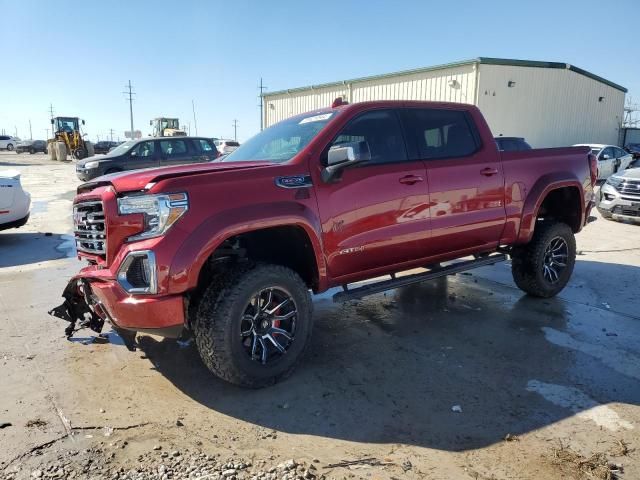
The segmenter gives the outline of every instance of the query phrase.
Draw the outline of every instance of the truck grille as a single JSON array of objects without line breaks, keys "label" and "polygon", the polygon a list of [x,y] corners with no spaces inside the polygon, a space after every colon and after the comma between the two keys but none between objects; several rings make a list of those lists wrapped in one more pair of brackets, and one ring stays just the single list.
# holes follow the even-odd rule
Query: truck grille
[{"label": "truck grille", "polygon": [[100,255],[106,254],[106,248],[107,242],[106,233],[105,219],[102,202],[98,201],[77,203],[73,208],[74,232],[77,250],[81,252]]},{"label": "truck grille", "polygon": [[617,188],[618,191],[623,194],[640,195],[640,180],[633,180],[625,179]]}]

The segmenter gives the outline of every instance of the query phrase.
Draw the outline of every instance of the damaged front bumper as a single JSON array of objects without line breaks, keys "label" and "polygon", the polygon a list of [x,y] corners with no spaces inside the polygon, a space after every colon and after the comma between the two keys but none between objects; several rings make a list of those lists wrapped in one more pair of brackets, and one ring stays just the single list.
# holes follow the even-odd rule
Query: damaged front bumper
[{"label": "damaged front bumper", "polygon": [[70,323],[65,330],[66,337],[71,337],[75,331],[84,328],[89,328],[97,333],[101,332],[105,322],[109,322],[116,331],[124,340],[127,347],[133,348],[136,332],[144,332],[171,338],[178,338],[183,334],[185,323],[185,310],[184,297],[180,295],[132,295],[126,292],[114,277],[107,276],[105,269],[97,270],[92,266],[84,269],[70,280],[63,292],[64,302],[47,313]]}]

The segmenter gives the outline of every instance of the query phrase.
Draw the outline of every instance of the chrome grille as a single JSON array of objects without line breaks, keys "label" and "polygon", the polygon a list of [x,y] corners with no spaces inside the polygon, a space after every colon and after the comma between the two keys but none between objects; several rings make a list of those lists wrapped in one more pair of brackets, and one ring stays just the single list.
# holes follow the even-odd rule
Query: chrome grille
[{"label": "chrome grille", "polygon": [[107,236],[104,212],[102,202],[98,201],[90,201],[76,204],[73,209],[74,232],[77,250],[83,252],[99,255],[106,255]]},{"label": "chrome grille", "polygon": [[621,193],[624,194],[636,195],[640,195],[640,180],[630,180],[626,179],[621,182],[616,189]]}]

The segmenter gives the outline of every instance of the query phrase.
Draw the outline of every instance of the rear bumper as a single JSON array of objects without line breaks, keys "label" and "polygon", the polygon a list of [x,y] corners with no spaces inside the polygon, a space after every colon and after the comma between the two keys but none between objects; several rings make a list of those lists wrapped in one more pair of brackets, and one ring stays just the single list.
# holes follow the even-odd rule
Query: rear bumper
[{"label": "rear bumper", "polygon": [[111,323],[115,329],[149,333],[177,339],[182,333],[185,326],[185,310],[184,297],[180,295],[157,296],[153,295],[129,295],[115,279],[109,279],[94,273],[103,271],[88,267],[71,279],[63,293],[65,300],[61,305],[51,310],[48,314],[68,321],[71,325],[65,330],[70,337],[75,329],[76,323],[100,333],[105,321]]},{"label": "rear bumper", "polygon": [[20,219],[10,222],[2,224],[0,224],[0,231],[9,229],[18,228],[24,226],[27,222],[29,218],[30,214],[31,213],[26,213],[28,214],[24,217]]}]

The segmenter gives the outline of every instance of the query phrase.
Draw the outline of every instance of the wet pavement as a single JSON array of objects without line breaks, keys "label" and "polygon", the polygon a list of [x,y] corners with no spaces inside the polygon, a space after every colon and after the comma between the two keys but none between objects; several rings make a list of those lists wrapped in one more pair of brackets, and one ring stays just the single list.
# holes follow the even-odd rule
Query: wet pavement
[{"label": "wet pavement", "polygon": [[[13,161],[21,164],[24,187],[33,194],[33,217],[24,229],[0,233],[0,423],[12,424],[0,430],[0,471],[25,479],[42,461],[61,452],[98,446],[118,464],[128,465],[157,443],[281,462],[290,457],[313,460],[329,478],[581,478],[574,465],[559,461],[558,449],[568,448],[586,457],[599,453],[625,468],[621,478],[640,478],[640,462],[634,449],[640,448],[640,300],[640,226],[598,220],[577,237],[579,254],[573,280],[557,299],[542,300],[526,297],[512,284],[509,262],[343,304],[333,304],[328,293],[315,297],[313,344],[293,377],[271,388],[254,391],[239,389],[214,378],[201,363],[193,345],[140,334],[140,351],[129,352],[114,332],[97,342],[90,331],[80,331],[72,342],[64,340],[64,322],[47,317],[46,310],[57,303],[67,278],[82,265],[73,257],[70,211],[72,192],[77,184],[71,164],[52,163],[40,158],[0,154],[0,170]],[[333,462],[373,456],[393,467],[323,468]],[[615,449],[622,444],[630,450],[625,456]]]}]

